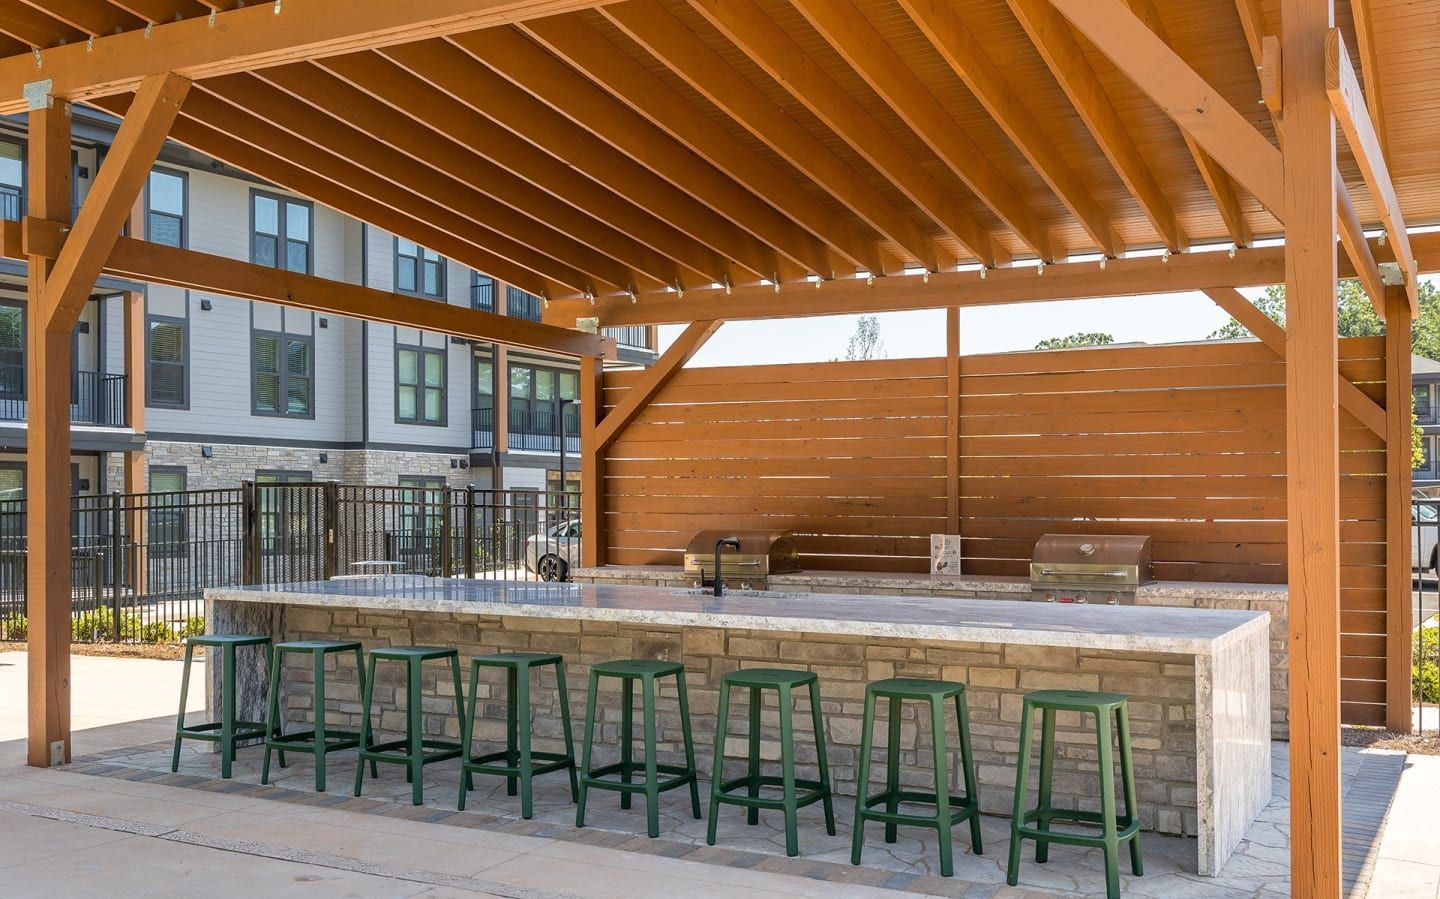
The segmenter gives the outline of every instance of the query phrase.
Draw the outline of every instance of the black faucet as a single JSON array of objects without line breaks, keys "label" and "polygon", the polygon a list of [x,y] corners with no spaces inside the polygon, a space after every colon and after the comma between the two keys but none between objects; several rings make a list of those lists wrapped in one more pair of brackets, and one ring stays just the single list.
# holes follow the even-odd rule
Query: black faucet
[{"label": "black faucet", "polygon": [[724,582],[722,578],[722,550],[726,548],[739,551],[741,547],[739,541],[734,538],[723,538],[716,541],[714,552],[715,558],[715,573],[713,583],[713,595],[721,598],[724,594]]}]

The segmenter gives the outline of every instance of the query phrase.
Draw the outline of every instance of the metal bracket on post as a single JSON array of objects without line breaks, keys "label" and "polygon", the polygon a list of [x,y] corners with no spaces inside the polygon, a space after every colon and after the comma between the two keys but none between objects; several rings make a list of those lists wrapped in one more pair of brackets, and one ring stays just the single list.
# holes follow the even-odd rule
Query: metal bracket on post
[{"label": "metal bracket on post", "polygon": [[339,559],[337,533],[339,504],[338,495],[338,481],[326,481],[322,489],[325,541],[323,563],[323,578],[328,580],[337,576]]},{"label": "metal bracket on post", "polygon": [[52,79],[45,79],[23,84],[22,94],[26,102],[27,109],[34,110],[52,108],[54,99],[52,94],[53,84]]}]

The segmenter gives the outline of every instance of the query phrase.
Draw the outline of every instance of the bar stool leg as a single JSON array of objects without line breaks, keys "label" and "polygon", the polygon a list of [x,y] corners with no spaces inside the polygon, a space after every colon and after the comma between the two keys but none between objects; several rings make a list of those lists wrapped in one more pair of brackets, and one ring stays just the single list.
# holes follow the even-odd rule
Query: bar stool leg
[{"label": "bar stool leg", "polygon": [[267,723],[266,727],[267,739],[263,754],[261,784],[268,785],[272,749],[269,743],[269,738],[278,738],[282,733],[279,712],[279,670],[282,653],[272,654],[269,676],[267,707]]},{"label": "bar stool leg", "polygon": [[518,745],[518,761],[522,814],[522,818],[528,820],[533,817],[533,760],[531,754],[531,725],[529,714],[530,673],[527,667],[515,671],[516,695],[517,701],[513,715],[516,726]]},{"label": "bar stool leg", "polygon": [[825,791],[822,801],[826,824],[827,834],[832,836],[836,834],[831,785],[827,756],[818,679],[810,684],[809,690],[820,783]]},{"label": "bar stool leg", "polygon": [[466,767],[471,757],[471,746],[473,738],[473,728],[478,692],[478,676],[481,665],[472,663],[470,677],[470,688],[468,696],[468,713],[462,723],[461,754],[462,771],[459,781],[458,811],[465,811],[468,793],[473,787],[472,773]]},{"label": "bar stool leg", "polygon": [[[633,720],[634,680],[625,677],[622,689],[622,715],[620,739],[621,781],[627,784],[632,783],[633,753]],[[621,808],[629,810],[632,806],[632,793],[624,790],[621,794]]]},{"label": "bar stool leg", "polygon": [[[759,797],[761,722],[763,701],[760,689],[752,687],[749,691],[750,706],[749,711],[748,762],[747,772],[748,782],[748,797],[753,798]],[[759,820],[759,809],[751,806],[747,811],[747,825],[757,825]]]},{"label": "bar stool leg", "polygon": [[407,708],[407,745],[409,757],[407,763],[408,779],[412,787],[412,804],[419,806],[423,803],[423,719],[421,707],[421,686],[422,664],[419,658],[413,658],[408,661]]},{"label": "bar stool leg", "polygon": [[[326,653],[317,651],[314,655],[314,732],[313,737],[315,748],[315,788],[317,792],[324,792],[326,788],[326,736],[324,679]],[[278,672],[278,655],[273,669]]]},{"label": "bar stool leg", "polygon": [[955,703],[961,747],[963,777],[966,799],[974,805],[975,809],[969,820],[972,845],[972,852],[977,855],[983,855],[983,849],[979,811],[978,783],[972,750],[968,714],[968,703],[964,691],[955,696]]},{"label": "bar stool leg", "polygon": [[698,772],[696,766],[693,738],[688,705],[688,690],[684,670],[677,672],[678,700],[687,769],[691,779],[689,785],[692,803],[692,815],[695,820],[700,820],[702,816],[698,785]]},{"label": "bar stool leg", "polygon": [[185,726],[185,709],[193,655],[193,647],[187,639],[182,676],[181,693],[177,721],[177,725],[172,757],[172,773],[177,773],[180,759],[182,737],[180,732]]},{"label": "bar stool leg", "polygon": [[582,747],[581,774],[577,803],[576,828],[585,826],[585,812],[588,795],[588,779],[591,769],[591,763],[598,683],[598,674],[592,670],[589,675],[588,695],[586,710],[585,729]]},{"label": "bar stool leg", "polygon": [[[365,672],[363,650],[357,647],[354,651],[356,667],[357,682],[360,694],[366,703],[365,708],[368,712],[369,695],[366,690],[368,679]],[[373,759],[370,763],[372,779],[378,777],[378,768]],[[363,740],[359,740],[359,749],[368,748],[368,744]],[[357,759],[357,768],[363,767],[363,763]]]},{"label": "bar stool leg", "polygon": [[779,703],[782,778],[782,802],[786,839],[787,856],[794,857],[798,855],[798,829],[797,818],[792,703],[791,689],[787,686],[782,686],[777,690]]},{"label": "bar stool leg", "polygon": [[[278,655],[270,643],[264,644],[265,660],[264,668],[268,671],[272,668],[272,663]],[[287,767],[285,751],[282,747],[276,750],[279,765],[283,769]]]},{"label": "bar stool leg", "polygon": [[1020,745],[1017,765],[1016,780],[1007,869],[1007,884],[1013,886],[1017,885],[1020,864],[1021,840],[1019,829],[1023,821],[1028,785],[1031,755],[1032,706],[1027,702],[1022,707],[1022,718],[1019,731]]},{"label": "bar stool leg", "polygon": [[[377,660],[371,655],[367,676],[362,683],[362,717],[359,741],[359,746],[362,751],[371,749],[372,744],[371,725],[370,718]],[[363,760],[357,760],[354,790],[354,796],[361,797],[364,772]],[[377,777],[376,764],[371,760],[372,777]]]},{"label": "bar stool leg", "polygon": [[948,752],[943,699],[933,695],[930,699],[937,827],[938,832],[941,875],[947,877],[953,876],[953,849],[952,826],[950,811],[950,787],[948,767]]},{"label": "bar stool leg", "polygon": [[[901,698],[891,697],[889,704],[888,738],[887,749],[886,811],[890,814],[896,813],[898,808],[901,714]],[[885,843],[890,844],[896,843],[898,826],[892,822],[885,822]]]},{"label": "bar stool leg", "polygon": [[1110,715],[1103,713],[1096,716],[1096,726],[1099,749],[1100,780],[1101,784],[1100,810],[1104,847],[1104,857],[1107,894],[1111,899],[1118,899],[1120,892],[1118,865],[1118,845],[1114,787],[1113,756]]},{"label": "bar stool leg", "polygon": [[[506,714],[506,766],[513,766],[517,764],[518,732],[518,683],[517,670],[512,667],[506,670],[507,689],[506,696],[507,709]],[[511,776],[506,778],[506,795],[513,796],[517,794],[517,777]]]},{"label": "bar stool leg", "polygon": [[[557,690],[566,754],[572,760],[568,769],[572,802],[578,801],[578,780],[576,768],[568,696],[568,686],[563,659],[556,662],[557,678]],[[473,703],[469,717],[473,722]]]},{"label": "bar stool leg", "polygon": [[726,745],[729,708],[730,688],[722,683],[720,687],[715,744],[713,750],[713,768],[707,834],[707,845],[715,845],[718,826],[719,799],[723,777],[723,763]]},{"label": "bar stool leg", "polygon": [[230,779],[232,771],[232,763],[235,751],[234,731],[236,714],[235,703],[235,647],[227,643],[222,650],[222,693],[221,726],[222,779]]},{"label": "bar stool leg", "polygon": [[647,821],[649,837],[656,838],[659,834],[659,799],[657,757],[655,707],[655,678],[645,676],[642,684],[643,718],[645,748]]},{"label": "bar stool leg", "polygon": [[[1053,773],[1055,710],[1047,708],[1042,710],[1041,754],[1037,806],[1038,810],[1037,825],[1040,829],[1047,832],[1051,829],[1052,813],[1051,808]],[[1037,838],[1035,848],[1035,859],[1037,863],[1048,863],[1049,841]]]},{"label": "bar stool leg", "polygon": [[857,866],[861,863],[864,827],[866,822],[864,815],[868,793],[868,783],[870,775],[875,711],[875,696],[867,690],[862,720],[862,740],[858,766],[852,840],[852,864]]},{"label": "bar stool leg", "polygon": [[[1116,711],[1118,735],[1125,804],[1125,822],[1127,827],[1135,820],[1138,807],[1131,750],[1130,731],[1127,705],[1120,705]],[[1139,832],[1129,839],[1132,873],[1136,876],[1143,876]]]}]

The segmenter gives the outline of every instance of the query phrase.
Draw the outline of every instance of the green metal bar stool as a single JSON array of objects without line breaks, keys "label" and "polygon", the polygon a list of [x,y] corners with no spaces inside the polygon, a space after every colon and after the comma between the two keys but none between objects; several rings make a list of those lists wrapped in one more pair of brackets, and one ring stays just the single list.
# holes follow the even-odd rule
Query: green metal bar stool
[{"label": "green metal bar stool", "polygon": [[[684,668],[681,664],[655,660],[620,660],[596,664],[591,668],[576,820],[576,827],[584,827],[588,789],[593,788],[621,792],[621,808],[630,809],[633,793],[642,793],[646,796],[648,835],[653,838],[659,835],[659,793],[689,784],[693,817],[698,820],[701,814]],[[603,676],[622,680],[623,698],[619,762],[592,769],[591,764],[599,682]],[[676,677],[680,716],[686,759],[685,765],[659,764],[657,760],[656,679]],[[633,758],[634,729],[633,709],[636,680],[641,684],[644,743],[644,761],[636,762]],[[643,775],[643,782],[634,782],[635,774]]]},{"label": "green metal bar stool", "polygon": [[[425,765],[460,757],[462,750],[458,741],[424,738],[421,695],[421,678],[423,662],[435,660],[449,661],[454,683],[454,701],[461,732],[465,731],[465,714],[458,652],[455,648],[416,646],[378,648],[369,653],[369,670],[363,693],[363,716],[359,740],[359,754],[355,779],[354,796],[361,796],[365,764],[370,761],[373,775],[376,761],[406,766],[408,782],[412,784],[412,800],[415,805],[423,804],[423,769]],[[406,662],[407,722],[405,739],[373,744],[371,722],[372,704],[377,662],[382,660]]]},{"label": "green metal bar stool", "polygon": [[[747,809],[747,821],[751,826],[758,823],[760,809],[781,809],[784,814],[787,856],[798,856],[797,812],[799,808],[822,801],[828,835],[836,834],[817,677],[810,671],[755,668],[728,673],[721,678],[707,836],[707,844],[715,845],[720,803],[733,804]],[[722,780],[730,695],[732,688],[749,689],[749,746],[747,774],[730,780]],[[795,771],[795,747],[792,716],[793,690],[808,688],[813,721],[819,780],[797,779]],[[781,775],[762,774],[760,760],[762,690],[775,690],[778,698],[780,724]],[[762,787],[781,787],[780,797],[761,797]]]},{"label": "green metal bar stool", "polygon": [[[529,819],[533,817],[532,784],[534,776],[561,770],[569,772],[572,801],[578,801],[578,786],[573,746],[564,662],[561,655],[527,652],[518,652],[478,656],[471,659],[469,700],[463,728],[461,776],[457,809],[464,811],[468,792],[473,789],[472,775],[476,773],[502,776],[507,779],[507,794],[516,795],[518,782],[523,818]],[[479,683],[478,678],[482,667],[504,669],[507,680],[506,749],[481,755],[471,755]],[[530,695],[530,670],[546,666],[554,666],[565,748],[563,753],[536,751],[531,749]]]},{"label": "green metal bar stool", "polygon": [[[1103,849],[1108,897],[1120,896],[1118,855],[1120,843],[1129,841],[1132,874],[1143,875],[1126,696],[1119,694],[1077,691],[1052,690],[1029,693],[1024,699],[1007,880],[1013,887],[1018,881],[1022,839],[1036,840],[1035,862],[1046,863],[1050,842]],[[1096,723],[1100,784],[1100,812],[1058,808],[1051,805],[1056,713],[1064,711],[1093,715]],[[1025,810],[1031,757],[1032,718],[1038,709],[1042,714],[1041,756],[1037,807]],[[1111,719],[1113,714],[1118,738],[1125,807],[1123,816],[1116,812]],[[1099,835],[1051,830],[1054,821],[1101,826]]]},{"label": "green metal bar stool", "polygon": [[[268,784],[272,749],[278,751],[284,768],[284,751],[309,753],[315,757],[315,790],[322,793],[326,787],[326,758],[329,753],[358,747],[360,735],[353,731],[328,729],[325,720],[325,660],[328,655],[353,652],[361,695],[365,692],[365,680],[362,644],[357,641],[310,640],[282,642],[274,645],[270,668],[267,731],[261,783]],[[287,653],[309,654],[312,658],[314,675],[313,698],[314,724],[310,730],[285,733],[280,710],[280,682],[283,657]]]},{"label": "green metal bar stool", "polygon": [[[979,816],[978,784],[971,745],[965,684],[946,680],[894,678],[868,683],[865,697],[851,857],[853,865],[861,864],[864,824],[871,820],[885,822],[885,843],[896,843],[898,825],[930,827],[938,831],[942,876],[953,876],[952,828],[969,820],[972,851],[978,855],[983,853]],[[900,784],[900,735],[902,703],[906,700],[929,702],[931,719],[935,792],[904,790]],[[886,787],[881,793],[868,794],[876,706],[879,699],[888,699],[888,739],[886,747]],[[955,704],[965,795],[951,795],[947,731],[945,724],[945,704],[953,698]],[[900,812],[900,803],[915,803],[935,806],[933,816]]]},{"label": "green metal bar stool", "polygon": [[[172,759],[172,772],[178,771],[182,740],[188,739],[219,743],[221,751],[221,777],[230,778],[237,742],[264,738],[267,732],[265,722],[236,721],[236,649],[254,645],[265,649],[267,671],[272,657],[270,637],[258,635],[198,635],[187,638],[182,677],[182,687]],[[185,726],[186,703],[194,646],[220,650],[222,671],[221,698],[221,717],[219,721]],[[213,657],[207,661],[213,664]]]}]

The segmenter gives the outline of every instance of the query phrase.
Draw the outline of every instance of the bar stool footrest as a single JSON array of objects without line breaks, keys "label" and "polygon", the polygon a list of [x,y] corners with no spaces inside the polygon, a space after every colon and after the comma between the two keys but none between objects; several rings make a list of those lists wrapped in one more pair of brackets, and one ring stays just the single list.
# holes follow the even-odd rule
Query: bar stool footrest
[{"label": "bar stool footrest", "polygon": [[315,733],[313,729],[268,736],[266,740],[266,747],[280,750],[300,752],[314,752],[318,749],[328,752],[358,747],[360,736],[358,732],[326,729],[324,745],[318,748],[315,744]]},{"label": "bar stool footrest", "polygon": [[[884,792],[868,796],[858,814],[861,821],[877,821],[891,824],[934,827],[941,823],[939,816],[877,810],[874,806],[886,804],[890,801],[934,805],[938,804],[936,793],[900,790],[893,792]],[[951,825],[962,823],[978,813],[978,805],[968,797],[950,795],[950,812],[949,817]]]},{"label": "bar stool footrest", "polygon": [[[580,773],[582,782],[590,787],[623,792],[645,793],[648,789],[643,780],[646,775],[646,765],[642,762],[618,762]],[[657,775],[670,775],[669,779],[662,777],[658,778],[657,792],[663,792],[696,781],[695,772],[688,770],[684,765],[660,764],[656,766]],[[641,777],[641,782],[626,783],[622,780],[608,779],[613,775],[624,776]]]},{"label": "bar stool footrest", "polygon": [[[388,742],[375,744],[369,748],[360,750],[359,757],[365,761],[392,763],[408,765],[411,761],[409,754],[409,742],[405,740],[397,740]],[[421,763],[426,764],[461,757],[461,748],[458,742],[438,740],[421,740],[422,756]]]},{"label": "bar stool footrest", "polygon": [[[757,786],[784,787],[784,778],[778,775],[747,775],[721,782],[718,793],[712,794],[712,798],[718,802],[749,808],[783,810],[786,805],[785,797],[751,797],[747,795],[736,795],[733,791]],[[797,778],[793,781],[796,793],[795,800],[796,808],[804,807],[826,798],[831,792],[829,786],[817,780]]]},{"label": "bar stool footrest", "polygon": [[[1104,819],[1100,813],[1091,811],[1060,809],[1033,809],[1025,813],[1017,830],[1020,838],[1082,846],[1103,848],[1106,840],[1102,834],[1092,834],[1069,831],[1044,830],[1031,824],[1048,811],[1051,824],[1058,823],[1103,825]],[[1134,838],[1139,832],[1139,820],[1127,821],[1123,818],[1116,818],[1117,840],[1122,842]]]},{"label": "bar stool footrest", "polygon": [[[189,739],[212,741],[218,741],[222,738],[223,722],[209,722],[189,725],[176,729],[177,735]],[[267,736],[267,725],[261,722],[243,721],[235,721],[232,733],[236,740],[263,738]]]},{"label": "bar stool footrest", "polygon": [[[486,774],[505,777],[520,777],[523,773],[519,765],[520,753],[501,750],[494,752],[473,756],[462,761],[463,769],[473,773]],[[573,756],[562,753],[539,751],[533,751],[529,754],[532,760],[531,775],[539,775],[576,766]],[[506,764],[501,765],[493,764],[502,761]]]}]

